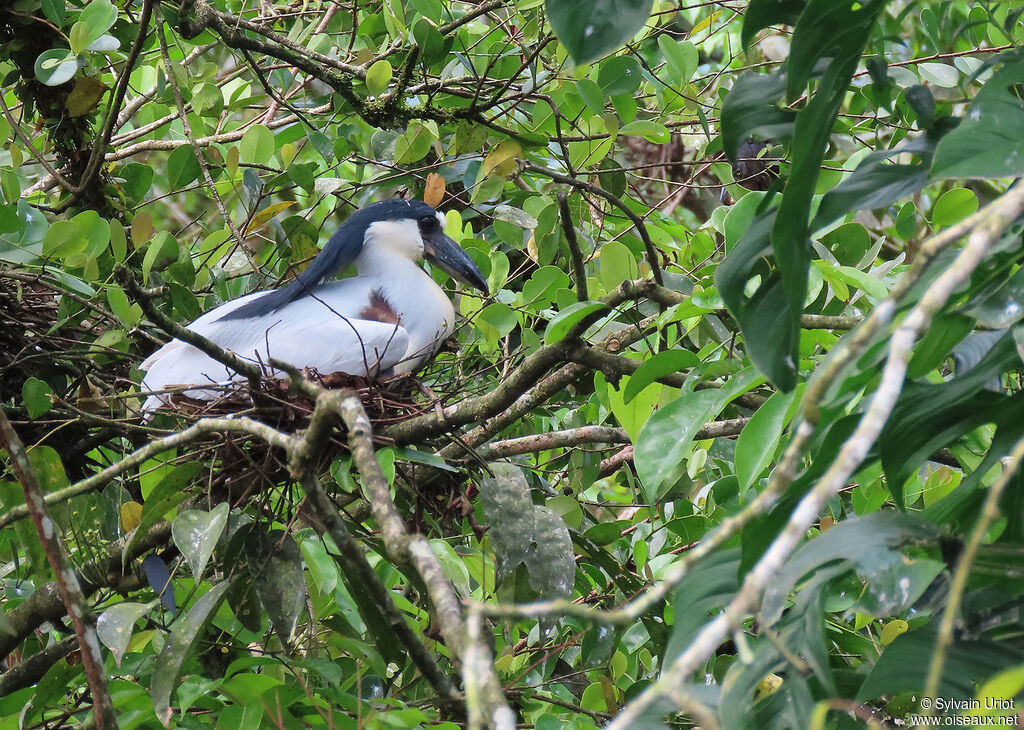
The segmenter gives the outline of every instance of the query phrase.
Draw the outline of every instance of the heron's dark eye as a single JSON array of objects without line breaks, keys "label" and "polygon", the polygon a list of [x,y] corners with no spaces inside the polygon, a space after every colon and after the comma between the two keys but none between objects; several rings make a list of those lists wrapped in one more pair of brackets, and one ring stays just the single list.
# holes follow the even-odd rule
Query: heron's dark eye
[{"label": "heron's dark eye", "polygon": [[436,232],[439,227],[439,223],[436,217],[432,216],[424,216],[418,220],[420,232],[426,234]]}]

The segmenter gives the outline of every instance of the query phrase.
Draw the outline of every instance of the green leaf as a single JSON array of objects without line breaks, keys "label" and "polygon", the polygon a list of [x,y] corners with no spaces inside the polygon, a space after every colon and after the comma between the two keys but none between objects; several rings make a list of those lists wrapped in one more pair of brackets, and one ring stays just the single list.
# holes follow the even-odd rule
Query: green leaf
[{"label": "green leaf", "polygon": [[635,444],[634,457],[637,473],[643,485],[644,496],[649,504],[654,504],[663,488],[669,486],[683,473],[686,458],[692,450],[692,440],[698,429],[715,418],[728,401],[721,392],[713,390],[703,390],[684,394],[655,412],[642,428]]},{"label": "green leaf", "polygon": [[804,577],[813,571],[836,561],[847,564],[865,581],[866,590],[874,596],[875,604],[869,612],[875,615],[891,615],[905,610],[927,587],[931,579],[912,581],[905,570],[908,563],[900,548],[906,544],[936,539],[940,531],[915,515],[896,512],[883,512],[845,520],[817,536],[794,553],[767,587],[762,602],[760,620],[765,626],[771,626],[781,617],[791,592]]},{"label": "green leaf", "polygon": [[577,90],[580,96],[589,109],[595,114],[603,114],[605,110],[605,97],[601,87],[594,82],[588,79],[580,79],[577,83]]},{"label": "green leaf", "polygon": [[640,136],[653,143],[660,144],[667,144],[670,140],[671,134],[667,127],[661,124],[647,120],[635,120],[625,125],[619,129],[619,136],[628,136],[635,135]]},{"label": "green leaf", "polygon": [[106,297],[111,310],[123,325],[128,329],[134,327],[140,320],[142,316],[142,309],[136,304],[132,304],[129,300],[125,292],[119,287],[113,285],[107,288]]},{"label": "green leaf", "polygon": [[69,43],[72,54],[77,55],[81,53],[90,42],[89,35],[90,31],[89,26],[80,21],[74,24],[69,33]]},{"label": "green leaf", "polygon": [[379,96],[386,92],[393,76],[393,69],[390,63],[386,60],[379,60],[372,64],[367,71],[365,81],[368,92],[373,96]]},{"label": "green leaf", "polygon": [[111,607],[103,611],[97,619],[96,630],[99,640],[110,649],[119,667],[121,661],[131,639],[135,623],[152,609],[156,602],[147,603],[126,602]]},{"label": "green leaf", "polygon": [[249,163],[267,164],[271,159],[276,148],[274,135],[266,126],[258,124],[248,128],[239,143],[240,160]]},{"label": "green leaf", "polygon": [[545,7],[552,29],[577,64],[587,63],[604,56],[620,47],[642,28],[650,15],[652,0],[546,0]]},{"label": "green leaf", "polygon": [[601,246],[599,252],[600,280],[606,291],[612,291],[622,283],[629,280],[636,280],[639,276],[639,267],[635,255],[629,248],[619,241],[609,241]]},{"label": "green leaf", "polygon": [[167,167],[168,182],[173,189],[180,189],[194,182],[200,175],[201,171],[194,148],[190,143],[176,148],[168,156]]},{"label": "green leaf", "polygon": [[638,89],[642,79],[642,72],[639,62],[631,56],[619,56],[608,59],[601,64],[598,79],[598,84],[608,96],[617,96],[623,94],[631,94]]},{"label": "green leaf", "polygon": [[478,483],[485,518],[489,526],[488,536],[497,559],[496,580],[499,584],[526,559],[534,529],[536,518],[528,484],[520,466],[506,463],[494,462],[488,465],[495,476],[481,478]]},{"label": "green leaf", "polygon": [[938,144],[931,170],[932,175],[937,178],[964,177],[990,178],[1013,177],[1024,174],[1024,140],[1019,132],[1024,126],[1024,112],[1017,89],[1024,80],[1024,60],[1016,60],[996,72],[985,84],[974,99],[964,120]]},{"label": "green leaf", "polygon": [[627,432],[631,441],[635,441],[644,425],[651,416],[660,399],[662,388],[660,384],[651,385],[638,391],[630,401],[625,400],[625,390],[629,389],[632,378],[628,376],[621,376],[618,388],[609,388],[608,395],[611,409],[619,423]]},{"label": "green leaf", "polygon": [[175,467],[159,481],[146,498],[143,507],[140,523],[126,542],[124,552],[127,553],[139,537],[145,535],[149,529],[189,496],[184,487],[204,469],[204,463],[193,461]]},{"label": "green leaf", "polygon": [[647,360],[633,373],[624,389],[624,400],[627,404],[648,385],[663,377],[694,367],[700,362],[699,357],[689,350],[673,349],[657,353]]},{"label": "green leaf", "polygon": [[545,330],[544,339],[545,344],[552,344],[565,338],[572,329],[579,323],[597,313],[607,309],[607,305],[602,302],[587,301],[575,303],[557,313],[549,322]]},{"label": "green leaf", "polygon": [[171,530],[175,543],[188,563],[194,579],[198,582],[201,578],[205,567],[227,523],[228,513],[228,504],[223,502],[209,512],[190,510],[179,514],[172,523]]},{"label": "green leaf", "polygon": [[89,28],[88,43],[94,41],[106,32],[115,22],[117,18],[117,8],[108,0],[92,0],[83,10],[78,21]]},{"label": "green leaf", "polygon": [[753,415],[737,439],[735,454],[735,468],[741,492],[749,488],[771,462],[782,435],[783,430],[792,416],[791,406],[800,389],[796,389],[788,393],[778,392],[772,395]]},{"label": "green leaf", "polygon": [[34,377],[29,377],[22,385],[22,396],[29,419],[35,419],[52,409],[53,403],[50,397],[53,393],[52,389],[49,384]]},{"label": "green leaf", "polygon": [[152,674],[153,679],[150,689],[154,711],[165,726],[169,725],[172,712],[170,704],[172,692],[184,662],[191,654],[191,650],[203,626],[219,606],[230,584],[226,581],[215,586],[199,598],[189,611],[175,622],[160,654],[156,659]]},{"label": "green leaf", "polygon": [[77,57],[67,49],[56,48],[48,50],[40,54],[35,63],[34,72],[37,80],[41,83],[48,86],[60,86],[74,77],[79,67]]},{"label": "green leaf", "polygon": [[954,188],[943,193],[936,202],[931,214],[931,222],[934,227],[945,227],[958,222],[974,213],[979,208],[979,202],[974,192],[966,188]]},{"label": "green leaf", "polygon": [[688,40],[675,40],[665,33],[658,37],[658,45],[666,61],[667,66],[671,74],[671,79],[674,84],[679,85],[688,83],[698,67],[699,55],[696,46]]},{"label": "green leaf", "polygon": [[423,63],[430,64],[445,57],[445,39],[434,24],[422,17],[414,26],[413,35],[420,50],[420,58]]},{"label": "green leaf", "polygon": [[290,535],[280,530],[264,531],[260,529],[253,529],[246,540],[246,557],[252,581],[260,600],[270,617],[272,626],[284,646],[290,646],[297,621],[305,603],[306,591],[301,552]]},{"label": "green leaf", "polygon": [[534,505],[533,510],[534,526],[531,543],[528,548],[524,560],[529,577],[530,584],[543,600],[552,600],[569,597],[572,591],[575,566],[573,546],[568,529],[562,519],[548,507]]}]

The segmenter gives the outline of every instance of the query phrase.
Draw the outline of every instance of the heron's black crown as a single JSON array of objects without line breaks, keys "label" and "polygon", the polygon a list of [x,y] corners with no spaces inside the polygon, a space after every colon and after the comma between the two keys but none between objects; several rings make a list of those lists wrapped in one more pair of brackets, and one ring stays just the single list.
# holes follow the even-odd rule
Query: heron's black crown
[{"label": "heron's black crown", "polygon": [[354,212],[345,220],[311,264],[288,285],[233,310],[224,315],[221,320],[245,319],[267,315],[294,300],[310,292],[318,285],[355,259],[362,249],[366,232],[370,225],[379,221],[402,220],[417,220],[422,233],[433,233],[439,228],[435,209],[422,201],[401,199],[389,199],[369,205]]}]

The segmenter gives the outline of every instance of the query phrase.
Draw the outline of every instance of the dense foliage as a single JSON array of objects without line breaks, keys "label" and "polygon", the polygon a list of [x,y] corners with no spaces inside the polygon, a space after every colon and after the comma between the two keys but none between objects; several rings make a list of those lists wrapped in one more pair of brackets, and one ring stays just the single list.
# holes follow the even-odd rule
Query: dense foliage
[{"label": "dense foliage", "polygon": [[[1013,723],[1024,686],[1024,483],[1017,467],[1024,449],[1021,384],[1024,190],[1012,180],[1024,173],[1024,12],[1009,2],[779,0],[679,3],[657,0],[395,0],[307,2],[11,0],[0,13],[0,446],[0,648],[0,727],[393,727],[836,728],[940,718]],[[379,383],[335,376],[254,383],[232,398],[139,418],[140,362],[177,329],[228,298],[281,284],[303,267],[351,210],[396,194],[430,201],[489,280],[488,297],[450,287],[461,321],[446,349],[420,374]]]}]

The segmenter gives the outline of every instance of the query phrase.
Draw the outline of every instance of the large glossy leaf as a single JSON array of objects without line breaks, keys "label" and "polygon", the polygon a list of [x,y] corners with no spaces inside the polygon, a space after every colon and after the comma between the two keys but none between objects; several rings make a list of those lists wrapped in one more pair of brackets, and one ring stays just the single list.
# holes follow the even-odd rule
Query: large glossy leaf
[{"label": "large glossy leaf", "polygon": [[546,10],[552,29],[577,64],[587,63],[604,56],[620,47],[642,28],[650,15],[652,0],[546,0]]},{"label": "large glossy leaf", "polygon": [[271,620],[276,633],[284,645],[288,646],[305,601],[306,591],[301,553],[292,538],[284,531],[264,531],[256,529],[251,531],[246,541],[247,561],[256,591]]},{"label": "large glossy leaf", "polygon": [[[866,156],[850,176],[824,196],[820,204],[811,230],[823,227],[850,211],[882,208],[918,191],[928,182],[932,156],[936,146],[950,125],[942,125],[898,149],[875,152]],[[902,153],[910,153],[919,157],[919,162],[911,164],[892,164],[888,162],[889,158]]]},{"label": "large glossy leaf", "polygon": [[875,593],[879,606],[891,612],[906,608],[928,584],[916,585],[898,570],[892,570],[905,565],[904,555],[896,549],[904,544],[937,538],[938,532],[936,528],[913,515],[893,512],[873,514],[843,521],[827,531],[820,534],[793,554],[784,567],[769,584],[763,597],[760,618],[764,625],[770,626],[781,617],[789,595],[800,580],[817,568],[839,561],[850,566],[865,580],[867,590]]},{"label": "large glossy leaf", "polygon": [[182,666],[205,623],[218,607],[230,584],[225,581],[212,588],[198,599],[194,605],[174,624],[161,652],[155,661],[151,691],[153,707],[158,717],[165,727],[169,727],[172,710],[170,705],[171,695]]},{"label": "large glossy leaf", "polygon": [[194,580],[200,580],[204,569],[227,523],[229,507],[225,501],[209,512],[191,510],[179,514],[172,524],[172,535],[176,544],[189,564]]},{"label": "large glossy leaf", "polygon": [[550,600],[569,597],[572,592],[575,571],[574,552],[568,529],[560,516],[547,507],[537,506],[533,508],[534,518],[534,527],[531,546],[527,552],[524,561],[528,571],[530,584],[543,600]]},{"label": "large glossy leaf", "polygon": [[516,465],[496,462],[490,465],[494,477],[483,477],[478,481],[485,517],[490,527],[488,534],[497,559],[496,579],[498,583],[513,572],[524,560],[529,549],[535,523],[534,506],[522,468]]},{"label": "large glossy leaf", "polygon": [[791,416],[791,407],[798,390],[787,393],[774,393],[754,414],[737,439],[735,466],[741,492],[746,490],[770,463],[781,438],[783,430]]},{"label": "large glossy leaf", "polygon": [[143,603],[126,602],[111,607],[102,612],[97,619],[96,629],[98,638],[110,649],[115,659],[116,663],[119,667],[132,636],[135,622],[142,617],[153,607],[155,603],[141,604]]},{"label": "large glossy leaf", "polygon": [[[936,648],[937,630],[933,622],[930,626],[903,634],[887,646],[861,686],[856,697],[856,702],[868,702],[884,695],[890,696],[906,692],[920,692],[924,689],[930,663],[927,659],[932,656]],[[1008,643],[983,640],[958,640],[946,649],[943,671],[938,691],[940,697],[961,700],[974,697],[975,685],[1007,667],[1024,661],[1024,655]]]},{"label": "large glossy leaf", "polygon": [[663,664],[668,665],[688,646],[700,628],[714,612],[727,604],[739,589],[739,568],[740,558],[738,549],[730,549],[713,553],[696,564],[679,584],[674,593],[671,603],[673,618],[673,627],[667,646]]},{"label": "large glossy leaf", "polygon": [[732,399],[764,380],[749,368],[744,372],[736,374],[722,390],[704,390],[686,393],[654,413],[641,430],[635,445],[634,462],[643,486],[644,496],[652,505],[663,488],[670,486],[682,473],[686,459],[693,447],[692,440],[698,429],[715,418]]},{"label": "large glossy leaf", "polygon": [[1019,85],[1024,82],[1024,59],[1015,59],[993,75],[974,99],[962,123],[939,143],[936,150],[931,172],[934,177],[970,177],[993,178],[1018,176],[1024,174],[1024,141],[1019,133],[1024,124],[1024,107],[1021,103]]}]

